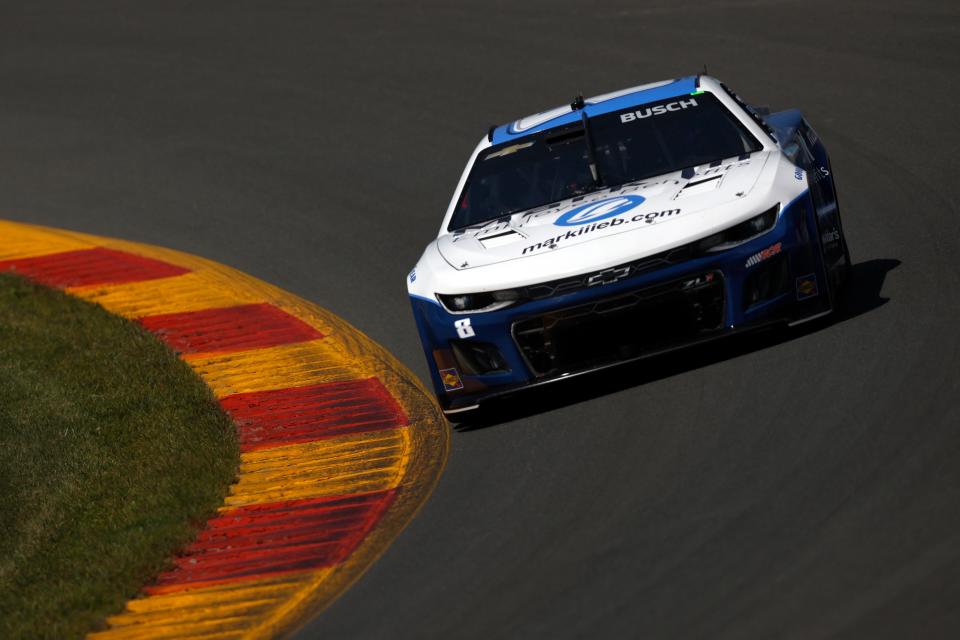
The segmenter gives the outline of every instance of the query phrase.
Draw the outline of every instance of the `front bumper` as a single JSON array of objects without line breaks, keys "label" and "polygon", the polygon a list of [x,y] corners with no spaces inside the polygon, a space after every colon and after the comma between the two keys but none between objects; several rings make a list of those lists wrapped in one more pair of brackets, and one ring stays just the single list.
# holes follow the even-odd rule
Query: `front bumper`
[{"label": "front bumper", "polygon": [[464,315],[449,313],[434,301],[412,297],[413,311],[430,369],[432,382],[443,410],[451,413],[472,407],[490,397],[600,369],[767,324],[796,321],[829,311],[829,302],[809,196],[805,193],[782,209],[773,230],[724,252],[688,257],[681,251],[651,261],[624,278],[596,286],[538,286],[547,296],[493,312]]}]

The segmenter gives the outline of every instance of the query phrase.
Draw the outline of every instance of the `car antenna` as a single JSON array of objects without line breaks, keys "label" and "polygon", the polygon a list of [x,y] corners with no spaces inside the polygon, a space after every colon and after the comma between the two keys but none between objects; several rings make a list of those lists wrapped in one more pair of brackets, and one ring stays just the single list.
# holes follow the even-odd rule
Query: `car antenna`
[{"label": "car antenna", "polygon": [[700,92],[701,88],[701,77],[708,75],[707,66],[704,62],[702,72],[698,73],[695,78],[695,90]]},{"label": "car antenna", "polygon": [[580,111],[581,120],[587,149],[589,166],[595,187],[603,187],[603,181],[599,171],[599,167],[596,158],[596,151],[594,147],[587,115],[585,111],[585,100],[582,91],[573,99],[570,105],[572,111]]}]

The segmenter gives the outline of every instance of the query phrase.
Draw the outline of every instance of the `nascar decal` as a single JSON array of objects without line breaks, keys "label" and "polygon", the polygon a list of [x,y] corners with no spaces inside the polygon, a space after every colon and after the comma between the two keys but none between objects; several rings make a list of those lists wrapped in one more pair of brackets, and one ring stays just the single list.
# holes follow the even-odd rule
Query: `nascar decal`
[{"label": "nascar decal", "polygon": [[568,231],[562,234],[523,248],[522,255],[545,249],[556,249],[563,240],[569,240],[611,227],[635,223],[654,224],[666,218],[679,217],[683,211],[679,208],[647,212],[642,212],[628,218],[615,218],[601,222],[586,223],[577,229]]},{"label": "nascar decal", "polygon": [[451,368],[449,369],[444,369],[439,371],[440,378],[441,378],[445,391],[455,391],[463,388],[463,383],[456,369]]},{"label": "nascar decal", "polygon": [[749,268],[758,264],[780,253],[782,249],[782,243],[779,242],[751,256],[746,260],[745,267]]},{"label": "nascar decal", "polygon": [[818,295],[818,289],[816,275],[812,273],[805,276],[798,277],[796,280],[796,293],[798,301]]}]

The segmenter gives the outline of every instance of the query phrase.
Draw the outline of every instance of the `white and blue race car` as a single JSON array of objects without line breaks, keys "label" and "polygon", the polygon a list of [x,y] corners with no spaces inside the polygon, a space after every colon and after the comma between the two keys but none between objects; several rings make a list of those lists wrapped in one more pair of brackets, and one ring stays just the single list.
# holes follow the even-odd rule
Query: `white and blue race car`
[{"label": "white and blue race car", "polygon": [[700,75],[645,85],[575,102],[491,129],[475,149],[463,173],[440,230],[406,280],[414,314],[439,402],[447,414],[473,409],[486,399],[741,331],[775,323],[795,324],[832,312],[850,267],[828,155],[820,139],[798,110],[768,114],[743,102],[715,78]]}]

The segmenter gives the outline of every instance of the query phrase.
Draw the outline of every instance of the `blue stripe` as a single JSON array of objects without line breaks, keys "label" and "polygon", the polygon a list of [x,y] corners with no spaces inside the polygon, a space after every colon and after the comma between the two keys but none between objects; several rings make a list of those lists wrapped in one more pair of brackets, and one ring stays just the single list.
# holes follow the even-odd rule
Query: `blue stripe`
[{"label": "blue stripe", "polygon": [[[638,91],[597,103],[587,102],[584,110],[589,117],[601,115],[645,104],[656,101],[689,94],[696,91],[696,75],[676,80],[663,86]],[[580,119],[579,113],[570,111],[529,129],[518,132],[513,130],[514,123],[499,126],[494,130],[491,143],[496,144],[520,138],[538,132],[572,123]]]}]

